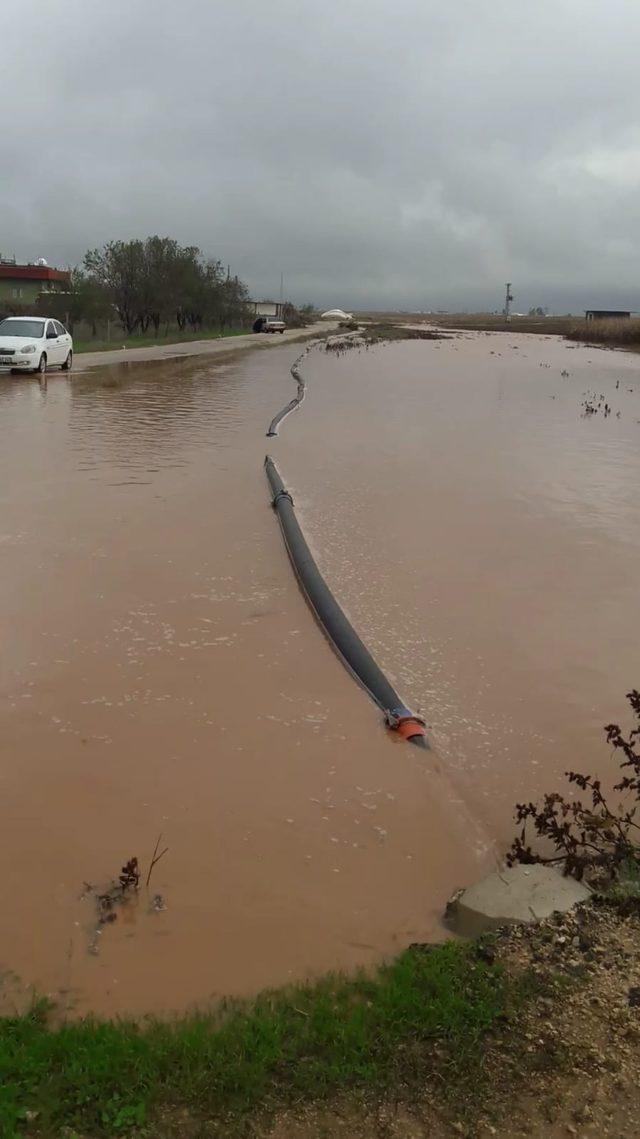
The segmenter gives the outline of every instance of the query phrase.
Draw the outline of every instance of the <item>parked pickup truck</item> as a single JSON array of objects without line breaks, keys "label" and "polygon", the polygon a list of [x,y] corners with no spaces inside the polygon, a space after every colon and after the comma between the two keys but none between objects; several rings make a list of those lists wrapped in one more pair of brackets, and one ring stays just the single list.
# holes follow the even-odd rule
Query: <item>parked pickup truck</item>
[{"label": "parked pickup truck", "polygon": [[274,317],[263,317],[258,317],[253,326],[254,332],[271,333],[279,332],[280,334],[284,333],[286,326],[283,321]]}]

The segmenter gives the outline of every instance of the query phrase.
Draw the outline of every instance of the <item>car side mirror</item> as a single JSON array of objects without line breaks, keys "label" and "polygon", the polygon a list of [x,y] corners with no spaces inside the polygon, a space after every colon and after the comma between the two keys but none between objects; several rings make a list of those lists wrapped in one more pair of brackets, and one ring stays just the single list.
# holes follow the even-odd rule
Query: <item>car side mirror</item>
[{"label": "car side mirror", "polygon": [[53,331],[51,329],[47,331],[46,338],[48,339],[52,339],[57,338],[57,334],[54,329]]}]

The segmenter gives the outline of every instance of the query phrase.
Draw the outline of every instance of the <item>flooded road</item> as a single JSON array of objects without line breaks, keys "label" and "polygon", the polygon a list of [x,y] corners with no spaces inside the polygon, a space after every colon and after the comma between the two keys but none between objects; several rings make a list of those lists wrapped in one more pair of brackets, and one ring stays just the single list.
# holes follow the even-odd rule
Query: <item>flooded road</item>
[{"label": "flooded road", "polygon": [[[478,856],[459,842],[465,828],[447,785],[414,749],[389,742],[367,697],[349,680],[316,627],[295,584],[270,504],[263,469],[265,423],[291,393],[288,369],[296,348],[255,354],[224,370],[203,362],[50,377],[46,391],[35,382],[4,377],[0,383],[1,617],[3,630],[0,786],[1,910],[0,966],[19,975],[7,999],[26,983],[61,997],[64,1008],[110,1013],[178,1009],[217,994],[242,993],[335,967],[351,967],[437,933],[439,912],[449,890],[474,873]],[[170,850],[155,869],[151,886],[100,935],[98,956],[88,953],[95,926],[95,899],[80,900],[86,882],[102,890],[128,857],[138,856],[145,872],[159,833]],[[153,912],[153,895],[161,894],[167,910]]]},{"label": "flooded road", "polygon": [[[336,967],[351,968],[439,934],[439,915],[450,890],[491,867],[511,835],[511,804],[547,788],[567,765],[603,764],[601,724],[624,714],[623,695],[638,679],[634,631],[640,563],[640,363],[637,358],[528,337],[477,336],[438,342],[407,342],[333,359],[320,350],[306,357],[307,399],[268,444],[295,496],[298,515],[328,581],[399,692],[426,713],[436,750],[425,754],[386,735],[376,709],[341,668],[299,594],[268,499],[262,467],[267,424],[294,393],[288,370],[297,349],[287,345],[224,365],[203,359],[51,376],[46,390],[30,380],[0,377],[0,606],[2,623],[0,801],[0,968],[17,974],[5,984],[6,1001],[19,1000],[28,985],[57,997],[63,1009],[104,1013],[169,1011],[227,993],[246,993]],[[85,884],[103,888],[133,854],[146,870],[159,832],[168,848],[146,889],[95,940],[95,903]],[[585,391],[611,396],[614,415],[581,417]]]}]

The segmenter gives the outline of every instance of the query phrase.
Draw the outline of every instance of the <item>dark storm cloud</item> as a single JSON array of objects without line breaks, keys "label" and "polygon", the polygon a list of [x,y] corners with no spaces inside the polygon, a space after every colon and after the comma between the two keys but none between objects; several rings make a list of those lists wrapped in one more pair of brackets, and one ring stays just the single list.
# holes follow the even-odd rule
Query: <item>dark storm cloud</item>
[{"label": "dark storm cloud", "polygon": [[293,298],[346,306],[497,307],[506,278],[515,281],[516,309],[540,303],[564,310],[588,304],[640,306],[640,125],[638,121],[640,9],[633,0],[552,0],[461,0],[450,6],[428,0],[313,0],[181,0],[111,0],[22,0],[3,29],[3,120],[0,249],[24,259],[45,255],[54,263],[78,263],[86,248],[114,238],[166,232],[232,264],[257,295],[278,292],[281,270]]}]

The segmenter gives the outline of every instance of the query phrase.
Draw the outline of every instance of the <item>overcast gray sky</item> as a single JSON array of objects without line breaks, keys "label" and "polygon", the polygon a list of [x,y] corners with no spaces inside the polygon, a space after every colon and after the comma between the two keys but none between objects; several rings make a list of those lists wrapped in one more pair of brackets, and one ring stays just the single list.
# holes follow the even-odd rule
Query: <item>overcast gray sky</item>
[{"label": "overcast gray sky", "polygon": [[44,255],[52,264],[79,264],[86,249],[112,239],[166,233],[232,265],[256,295],[278,295],[282,270],[287,295],[323,305],[429,308],[501,307],[504,281],[513,280],[516,311],[541,303],[565,312],[589,305],[640,307],[640,2],[629,0],[312,0],[20,0],[2,28],[2,168],[0,182],[0,251],[26,261]]}]

